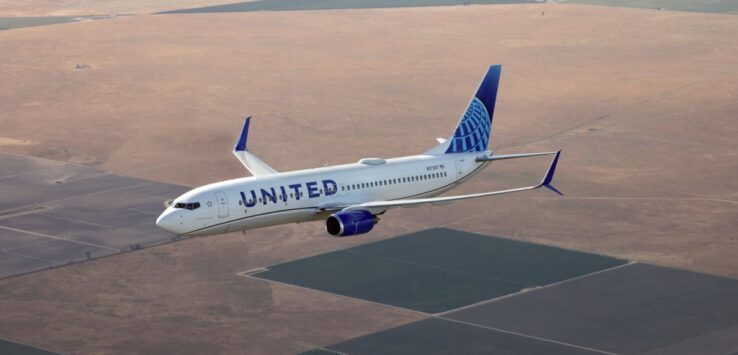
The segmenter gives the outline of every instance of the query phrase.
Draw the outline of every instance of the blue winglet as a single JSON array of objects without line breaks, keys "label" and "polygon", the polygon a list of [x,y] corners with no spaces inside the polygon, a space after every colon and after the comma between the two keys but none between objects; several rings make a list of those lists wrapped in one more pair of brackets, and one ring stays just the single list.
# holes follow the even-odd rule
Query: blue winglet
[{"label": "blue winglet", "polygon": [[246,144],[248,133],[249,126],[251,117],[250,116],[246,118],[241,134],[234,148],[234,151],[245,151],[246,149]]},{"label": "blue winglet", "polygon": [[551,185],[554,175],[557,164],[560,156],[561,150],[559,150],[556,155],[549,168],[545,177],[539,186],[543,186],[556,193],[560,195],[564,195],[557,189]]}]

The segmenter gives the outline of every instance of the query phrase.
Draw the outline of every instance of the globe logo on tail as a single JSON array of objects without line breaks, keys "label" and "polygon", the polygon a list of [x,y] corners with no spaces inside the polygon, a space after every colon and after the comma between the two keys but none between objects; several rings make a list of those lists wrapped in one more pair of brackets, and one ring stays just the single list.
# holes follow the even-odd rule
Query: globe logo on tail
[{"label": "globe logo on tail", "polygon": [[474,97],[470,103],[462,119],[458,125],[446,153],[456,153],[485,151],[488,145],[491,127],[491,121],[488,112],[484,105],[478,98]]}]

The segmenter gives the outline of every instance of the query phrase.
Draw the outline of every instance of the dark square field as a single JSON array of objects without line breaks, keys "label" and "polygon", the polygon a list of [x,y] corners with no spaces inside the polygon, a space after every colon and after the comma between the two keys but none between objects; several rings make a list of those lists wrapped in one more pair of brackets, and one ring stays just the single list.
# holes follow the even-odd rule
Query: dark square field
[{"label": "dark square field", "polygon": [[0,278],[7,277],[110,255],[121,252],[177,240],[175,236],[155,226],[155,219],[164,208],[163,201],[174,198],[190,187],[155,182],[112,174],[96,168],[0,153],[0,240]]},{"label": "dark square field", "polygon": [[447,314],[446,318],[587,347],[623,354],[645,353],[654,354],[728,354],[738,352],[738,280],[644,264],[633,264],[627,266],[527,293]]},{"label": "dark square field", "polygon": [[596,352],[576,347],[532,338],[500,331],[460,323],[439,318],[430,318],[329,346],[326,349],[340,353],[356,355],[367,354],[525,354],[599,354]]},{"label": "dark square field", "polygon": [[533,288],[621,265],[627,261],[597,255],[453,230],[440,228],[413,233],[382,241],[273,266],[253,276],[428,313],[439,313],[486,300],[514,293],[527,288]]}]

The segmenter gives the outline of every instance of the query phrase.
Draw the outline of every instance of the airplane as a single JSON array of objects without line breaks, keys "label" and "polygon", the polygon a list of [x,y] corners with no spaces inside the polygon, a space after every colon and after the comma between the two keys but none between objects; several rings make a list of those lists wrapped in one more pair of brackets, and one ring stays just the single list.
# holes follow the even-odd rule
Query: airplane
[{"label": "airplane", "polygon": [[[327,233],[334,236],[352,236],[370,232],[383,214],[390,209],[428,204],[442,205],[461,200],[506,194],[537,189],[543,186],[560,195],[560,191],[551,184],[561,151],[499,155],[488,149],[493,117],[502,65],[491,65],[449,139],[437,138],[438,144],[422,154],[389,159],[363,158],[356,163],[279,173],[246,148],[251,118],[246,119],[233,153],[253,176],[218,182],[193,189],[174,199],[156,221],[158,227],[180,236],[206,236],[283,224],[324,220]],[[541,182],[535,185],[505,190],[441,197],[437,196],[454,188],[478,173],[492,161],[539,156],[555,155]]]}]

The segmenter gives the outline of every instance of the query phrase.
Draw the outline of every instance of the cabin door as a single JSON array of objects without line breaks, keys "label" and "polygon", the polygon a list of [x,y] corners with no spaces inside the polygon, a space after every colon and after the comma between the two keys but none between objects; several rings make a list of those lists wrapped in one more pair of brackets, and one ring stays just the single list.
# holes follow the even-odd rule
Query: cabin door
[{"label": "cabin door", "polygon": [[221,191],[216,191],[218,192],[215,192],[217,204],[218,204],[218,217],[221,218],[226,218],[229,216],[228,209],[228,202],[225,194]]},{"label": "cabin door", "polygon": [[457,179],[462,177],[463,175],[463,159],[458,159],[460,160],[455,160],[455,168],[457,175]]}]

